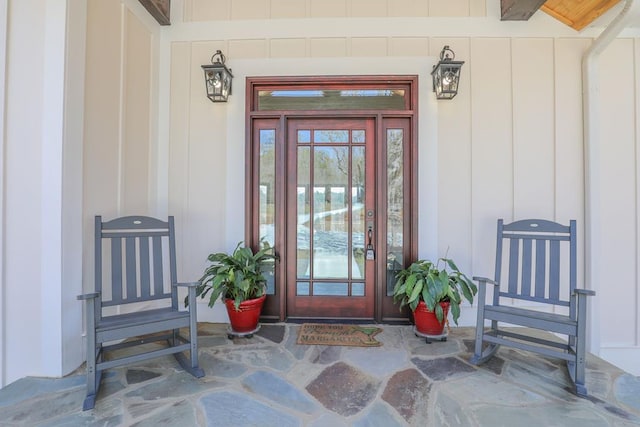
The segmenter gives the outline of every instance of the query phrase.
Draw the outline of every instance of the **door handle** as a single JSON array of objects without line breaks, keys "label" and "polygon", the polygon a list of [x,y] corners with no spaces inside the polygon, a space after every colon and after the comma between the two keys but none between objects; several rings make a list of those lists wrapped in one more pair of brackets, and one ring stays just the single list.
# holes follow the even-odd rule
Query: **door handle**
[{"label": "door handle", "polygon": [[374,260],[375,258],[375,251],[372,243],[373,233],[373,225],[369,223],[368,228],[367,234],[368,238],[368,241],[366,251],[366,260]]}]

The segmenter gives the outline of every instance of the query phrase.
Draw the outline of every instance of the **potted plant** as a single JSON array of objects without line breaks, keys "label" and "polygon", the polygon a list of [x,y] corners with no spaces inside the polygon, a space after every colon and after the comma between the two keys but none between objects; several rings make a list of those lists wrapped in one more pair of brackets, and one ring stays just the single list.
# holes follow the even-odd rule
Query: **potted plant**
[{"label": "potted plant", "polygon": [[[401,308],[408,305],[413,313],[417,332],[429,336],[435,336],[442,335],[449,310],[457,326],[460,313],[460,305],[463,297],[471,304],[477,291],[477,286],[463,273],[459,270],[453,260],[446,258],[440,258],[437,264],[427,260],[418,260],[397,273],[393,294],[394,302],[399,302]],[[443,268],[439,268],[440,263],[444,264]]]},{"label": "potted plant", "polygon": [[230,321],[231,327],[229,339],[235,335],[250,336],[259,328],[258,323],[260,314],[266,295],[266,278],[264,274],[273,270],[274,262],[277,257],[269,243],[261,239],[259,243],[259,249],[255,254],[251,247],[242,246],[242,242],[238,243],[234,251],[230,254],[222,252],[209,254],[208,259],[211,263],[205,270],[196,289],[196,295],[204,299],[209,298],[208,306],[212,307],[220,296],[226,307]]}]

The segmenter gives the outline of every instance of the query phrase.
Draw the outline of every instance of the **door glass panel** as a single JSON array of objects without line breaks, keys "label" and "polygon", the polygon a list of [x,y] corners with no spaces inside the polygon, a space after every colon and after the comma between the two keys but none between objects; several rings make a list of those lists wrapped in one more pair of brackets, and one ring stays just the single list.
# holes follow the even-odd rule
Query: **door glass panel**
[{"label": "door glass panel", "polygon": [[346,205],[346,188],[348,188],[349,152],[349,147],[315,147],[313,163],[314,195],[313,230],[313,278],[349,278],[349,257],[347,257],[349,224],[349,214]]},{"label": "door glass panel", "polygon": [[349,130],[314,130],[314,142],[319,143],[349,143]]},{"label": "door glass panel", "polygon": [[309,296],[310,294],[310,283],[308,282],[297,282],[296,285],[296,295],[301,296]]},{"label": "door glass panel", "polygon": [[302,90],[298,89],[270,90],[258,90],[257,110],[323,110],[372,109],[379,110],[383,109],[402,110],[406,109],[407,103],[407,92],[403,89],[370,89],[365,88],[358,90],[320,90],[312,89]]},{"label": "door glass panel", "polygon": [[353,130],[352,133],[352,142],[355,143],[364,143],[365,141],[365,131],[363,130]]},{"label": "door glass panel", "polygon": [[[274,231],[275,227],[275,129],[262,129],[259,133],[260,156],[259,167],[259,221],[260,237],[263,237],[270,245],[274,246],[275,242],[275,235]],[[275,284],[273,272],[265,275],[267,280],[267,294],[275,294]]]},{"label": "door glass panel", "polygon": [[365,285],[363,282],[357,283],[353,282],[355,283],[352,283],[352,296],[365,296]]},{"label": "door glass panel", "polygon": [[395,275],[403,266],[403,213],[404,200],[403,196],[404,192],[403,171],[403,129],[387,129],[387,165],[386,169],[387,173],[387,281],[387,295],[392,296],[395,283]]},{"label": "door glass panel", "polygon": [[[365,130],[333,129],[315,129],[311,131],[297,130],[297,161],[296,204],[297,226],[296,271],[296,296],[346,297],[351,296],[365,296],[366,291],[365,272],[365,175]],[[361,142],[353,144],[353,136]]]},{"label": "door glass panel", "polygon": [[297,135],[298,136],[297,141],[299,143],[309,143],[310,141],[311,134],[310,130],[298,130]]},{"label": "door glass panel", "polygon": [[324,282],[314,282],[313,289],[313,295],[318,296],[349,296],[348,290],[349,286],[348,283]]},{"label": "door glass panel", "polygon": [[352,192],[351,196],[352,224],[352,252],[355,266],[352,270],[352,275],[353,279],[364,279],[365,269],[365,190],[365,147],[352,147]]},{"label": "door glass panel", "polygon": [[297,191],[297,278],[310,278],[310,196],[309,192],[310,186],[310,146],[298,147]]}]

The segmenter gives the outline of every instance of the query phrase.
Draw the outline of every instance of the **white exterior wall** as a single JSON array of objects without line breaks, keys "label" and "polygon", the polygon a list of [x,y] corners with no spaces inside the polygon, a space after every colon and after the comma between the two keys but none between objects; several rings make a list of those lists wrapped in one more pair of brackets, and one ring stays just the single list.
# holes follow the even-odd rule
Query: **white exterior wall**
[{"label": "white exterior wall", "polygon": [[[244,76],[266,75],[379,74],[388,72],[419,74],[420,88],[420,229],[420,256],[434,258],[448,252],[469,274],[493,276],[496,218],[512,220],[540,216],[565,223],[575,218],[579,225],[579,253],[584,253],[584,173],[581,68],[582,56],[600,30],[591,29],[578,33],[540,12],[527,23],[499,22],[499,9],[493,2],[471,10],[473,2],[416,2],[336,0],[329,3],[316,1],[257,0],[248,2],[185,0],[180,11],[184,22],[175,22],[164,34],[170,47],[166,56],[170,62],[169,151],[169,211],[175,214],[183,231],[180,265],[186,278],[199,276],[208,252],[231,249],[243,236],[244,158]],[[591,331],[591,350],[638,374],[638,368],[631,357],[640,357],[639,295],[637,275],[637,156],[635,152],[638,93],[624,88],[636,88],[638,48],[637,35],[630,33],[613,42],[602,59],[601,76],[617,76],[602,81],[602,136],[616,145],[598,160],[605,171],[599,184],[602,203],[601,224],[608,247],[595,249],[608,264],[616,267],[614,286],[607,277],[593,282],[598,295],[593,302],[594,312],[616,311],[615,319],[604,315]],[[460,94],[451,102],[434,102],[428,72],[443,45],[449,44],[464,61]],[[222,49],[235,73],[233,98],[226,104],[212,104],[204,97],[201,67],[216,49]],[[212,311],[203,305],[199,314],[202,319],[224,321],[224,311],[218,306]],[[475,325],[475,308],[467,307],[461,318],[465,325]],[[621,312],[617,296],[621,294],[628,294]],[[579,281],[584,281],[584,264],[581,256]],[[425,17],[393,19],[398,16]],[[619,205],[627,207],[621,215]]]},{"label": "white exterior wall", "polygon": [[[83,280],[85,292],[93,290],[94,254],[93,248],[94,216],[101,215],[107,220],[126,215],[158,215],[155,189],[157,172],[151,170],[155,162],[158,118],[158,62],[160,30],[158,25],[137,0],[108,1],[88,0],[87,11],[87,49],[84,129],[83,220],[84,225]],[[160,175],[167,173],[161,170]]]},{"label": "white exterior wall", "polygon": [[[66,112],[76,112],[82,117],[82,78],[84,66],[83,45],[75,57],[80,59],[67,62],[67,36],[79,36],[82,42],[84,24],[83,3],[78,1],[68,8],[66,0],[43,0],[27,2],[10,0],[0,2],[2,29],[0,57],[2,89],[0,93],[4,121],[0,134],[3,149],[2,190],[2,266],[0,308],[2,319],[1,327],[0,386],[27,375],[60,376],[76,368],[83,360],[80,352],[81,316],[79,310],[67,310],[75,301],[75,296],[81,289],[80,279],[81,265],[80,259],[82,235],[79,223],[72,221],[81,217],[78,172],[81,168],[81,122],[67,121]],[[67,81],[67,75],[79,80]]]},{"label": "white exterior wall", "polygon": [[[540,12],[527,22],[499,22],[499,2],[471,0],[172,0],[171,26],[160,28],[136,0],[32,0],[0,0],[0,22],[8,9],[8,24],[0,32],[0,113],[2,202],[2,223],[0,315],[0,386],[26,375],[59,376],[78,366],[82,357],[80,307],[74,296],[81,291],[80,268],[86,290],[92,290],[93,264],[92,219],[95,214],[112,217],[136,212],[177,216],[179,280],[192,280],[200,276],[209,252],[233,248],[244,236],[244,77],[257,75],[414,74],[419,75],[420,219],[420,256],[433,258],[448,252],[469,275],[493,275],[496,218],[515,219],[537,215],[561,221],[578,219],[581,248],[584,244],[584,182],[580,61],[599,28],[578,33]],[[592,281],[597,294],[592,304],[600,322],[591,330],[592,350],[638,375],[640,348],[640,292],[638,277],[640,208],[638,139],[640,34],[627,31],[601,55],[600,136],[604,150],[598,160],[602,247],[592,249],[606,276]],[[452,101],[435,102],[428,73],[445,43],[465,62],[459,95]],[[205,96],[201,67],[221,48],[236,76],[232,98],[228,104],[212,104]],[[200,320],[226,321],[223,307],[201,308]],[[460,323],[473,326],[475,308],[466,306]],[[87,40],[86,67],[75,57]],[[82,210],[83,240],[79,241],[79,206]],[[86,13],[87,26],[79,25]]]},{"label": "white exterior wall", "polygon": [[[6,103],[5,92],[6,83],[5,74],[7,60],[6,55],[6,42],[8,34],[8,0],[0,0],[0,139],[2,150],[0,150],[0,202],[4,207],[5,195],[4,178],[5,170],[4,166],[5,162],[4,148],[5,144],[5,116],[4,112]],[[5,267],[4,250],[4,244],[0,245],[0,388],[6,384],[6,346],[6,328],[7,320],[5,307],[6,301],[5,283],[3,280]],[[4,216],[4,209],[0,209],[0,234],[4,243],[5,226]]]},{"label": "white exterior wall", "polygon": [[[637,64],[640,58],[637,46],[640,38],[616,40],[600,57],[598,74],[600,87],[599,95],[600,109],[599,134],[597,140],[599,147],[599,156],[597,161],[598,181],[593,184],[599,196],[599,211],[596,216],[601,222],[597,224],[601,246],[593,248],[593,259],[600,264],[599,272],[601,276],[594,279],[599,288],[598,301],[600,336],[600,355],[640,375],[640,288],[638,284],[639,230],[639,178],[638,173],[639,159],[638,154],[640,113],[637,107],[640,98],[638,80],[640,73]],[[614,65],[621,58],[624,66],[620,67]],[[631,90],[620,90],[620,87],[636,88],[635,92]],[[615,79],[610,78],[613,72],[617,75]]]}]

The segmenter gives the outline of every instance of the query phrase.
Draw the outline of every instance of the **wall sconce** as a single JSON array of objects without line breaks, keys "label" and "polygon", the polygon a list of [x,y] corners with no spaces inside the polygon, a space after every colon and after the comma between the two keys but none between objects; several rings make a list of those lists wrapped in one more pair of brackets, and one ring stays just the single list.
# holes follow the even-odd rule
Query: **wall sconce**
[{"label": "wall sconce", "polygon": [[465,61],[454,61],[455,57],[455,53],[445,44],[440,54],[440,60],[433,68],[431,73],[433,80],[433,90],[436,94],[436,99],[451,99],[457,95],[461,68]]},{"label": "wall sconce", "polygon": [[201,65],[204,73],[207,96],[212,102],[227,102],[228,97],[231,93],[233,76],[230,69],[226,67],[225,62],[226,58],[220,50],[217,50],[215,54],[211,57],[211,65]]}]

